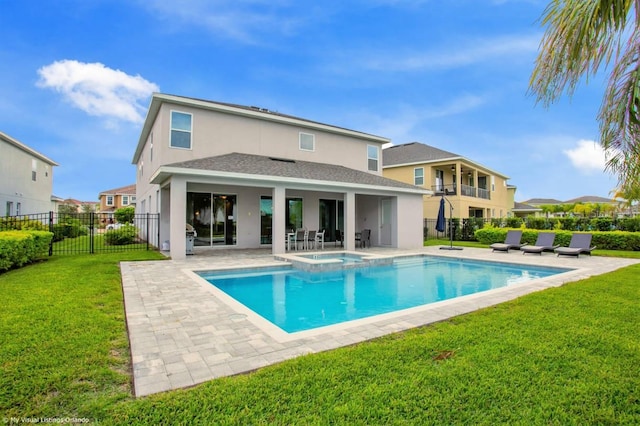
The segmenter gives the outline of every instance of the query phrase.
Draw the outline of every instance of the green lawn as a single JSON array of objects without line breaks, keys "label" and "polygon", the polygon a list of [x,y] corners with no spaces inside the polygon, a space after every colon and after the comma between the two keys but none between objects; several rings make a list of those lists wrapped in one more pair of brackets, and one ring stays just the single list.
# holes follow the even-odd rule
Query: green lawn
[{"label": "green lawn", "polygon": [[492,424],[640,424],[640,302],[639,265],[529,295],[510,302],[435,324],[333,351],[301,357],[245,375],[215,380],[192,388],[136,399],[131,396],[130,360],[117,261],[163,258],[153,251],[109,254],[53,257],[47,261],[0,275],[0,419],[14,417],[83,417],[106,424]]}]

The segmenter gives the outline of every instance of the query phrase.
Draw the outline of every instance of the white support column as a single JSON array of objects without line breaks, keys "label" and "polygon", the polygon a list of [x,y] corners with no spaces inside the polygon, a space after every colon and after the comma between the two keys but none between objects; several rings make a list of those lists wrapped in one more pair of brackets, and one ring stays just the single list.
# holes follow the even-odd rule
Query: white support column
[{"label": "white support column", "polygon": [[286,214],[286,188],[284,187],[278,186],[273,188],[272,195],[272,254],[281,254],[286,252],[286,245],[285,241],[286,235],[286,225],[287,221]]},{"label": "white support column", "polygon": [[356,219],[356,208],[355,193],[350,191],[350,192],[345,193],[344,204],[344,215],[345,213],[344,224],[345,227],[344,232],[344,246],[345,250],[351,251],[355,250],[355,237],[356,227],[355,223]]},{"label": "white support column", "polygon": [[186,235],[185,231],[186,221],[186,191],[187,187],[185,178],[178,176],[173,176],[171,180],[170,195],[170,255],[173,260],[186,259]]}]

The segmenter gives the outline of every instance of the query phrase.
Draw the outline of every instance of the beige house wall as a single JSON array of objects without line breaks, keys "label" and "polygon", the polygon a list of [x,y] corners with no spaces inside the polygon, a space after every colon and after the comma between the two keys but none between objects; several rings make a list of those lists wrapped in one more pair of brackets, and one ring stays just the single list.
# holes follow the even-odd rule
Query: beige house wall
[{"label": "beige house wall", "polygon": [[[161,106],[151,128],[137,163],[137,199],[139,206],[144,199],[146,212],[157,213],[159,190],[158,186],[149,183],[149,178],[163,165],[226,154],[234,152],[338,165],[382,176],[382,144],[389,143],[387,139],[344,129],[344,132],[336,133],[335,127],[299,120],[284,123],[255,118],[250,115],[237,115],[172,103],[164,101]],[[192,133],[191,149],[175,148],[170,146],[171,111],[175,111],[192,114]],[[311,151],[301,150],[299,144],[300,133],[314,134],[315,149]],[[376,146],[378,153],[378,171],[368,171],[368,146]]]},{"label": "beige house wall", "polygon": [[[443,188],[450,192],[445,194],[436,191],[436,195],[423,197],[423,218],[437,218],[441,195],[445,195],[454,207],[453,216],[459,218],[468,218],[474,214],[481,214],[485,218],[493,218],[508,217],[514,204],[515,187],[508,187],[506,177],[474,164],[470,164],[463,161],[415,164],[395,167],[388,167],[383,170],[383,176],[392,179],[411,184],[415,184],[415,169],[423,169],[424,182],[418,186],[425,189],[436,190],[436,182],[437,170],[441,170],[443,175]],[[490,199],[474,196],[464,195],[462,188],[466,187],[468,191],[477,193],[479,177],[484,177]],[[462,175],[454,186],[454,172],[450,169],[453,167],[458,171],[462,170]]]}]

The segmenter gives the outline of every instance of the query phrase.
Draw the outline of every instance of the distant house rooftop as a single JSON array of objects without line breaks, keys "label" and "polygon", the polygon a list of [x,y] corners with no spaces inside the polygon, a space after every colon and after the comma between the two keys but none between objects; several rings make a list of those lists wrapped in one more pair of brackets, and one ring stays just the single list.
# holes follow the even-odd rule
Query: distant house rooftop
[{"label": "distant house rooftop", "polygon": [[100,195],[136,195],[136,184],[131,184],[133,185],[129,185],[117,188],[104,191],[100,192]]},{"label": "distant house rooftop", "polygon": [[453,162],[458,161],[462,161],[470,164],[474,166],[488,171],[496,175],[508,179],[508,176],[494,170],[490,170],[485,166],[460,155],[418,142],[405,143],[407,144],[394,145],[383,149],[382,154],[382,162],[383,168],[387,168],[438,162],[449,161]]}]

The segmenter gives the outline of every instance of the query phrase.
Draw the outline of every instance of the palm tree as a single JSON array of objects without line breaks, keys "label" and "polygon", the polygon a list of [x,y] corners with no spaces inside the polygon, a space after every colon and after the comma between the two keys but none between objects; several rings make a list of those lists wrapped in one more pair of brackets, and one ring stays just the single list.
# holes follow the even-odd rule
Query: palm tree
[{"label": "palm tree", "polygon": [[618,175],[620,187],[631,188],[640,184],[640,0],[552,0],[544,11],[541,22],[546,29],[530,82],[529,89],[546,107],[560,98],[565,89],[569,97],[573,95],[580,81],[596,75],[601,66],[613,65],[598,116],[600,131],[600,143],[605,151],[607,162],[606,169]]}]

